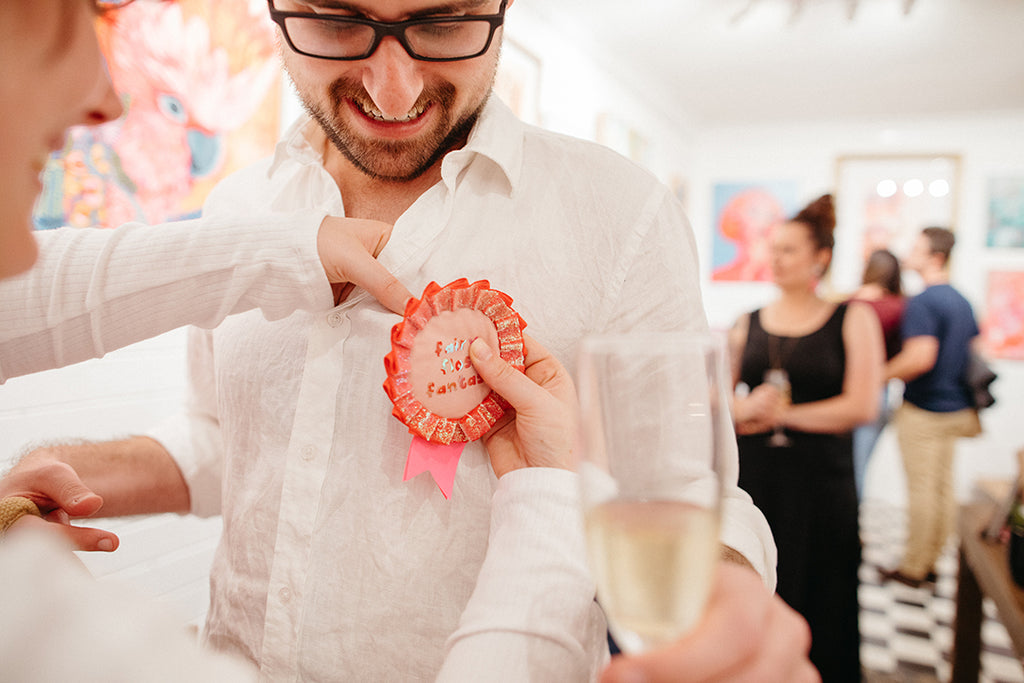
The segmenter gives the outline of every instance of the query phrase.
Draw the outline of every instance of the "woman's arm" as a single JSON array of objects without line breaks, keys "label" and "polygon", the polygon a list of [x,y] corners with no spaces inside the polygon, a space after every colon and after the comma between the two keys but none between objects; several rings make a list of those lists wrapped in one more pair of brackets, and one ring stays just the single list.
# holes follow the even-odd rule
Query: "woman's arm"
[{"label": "woman's arm", "polygon": [[401,312],[410,294],[375,258],[390,236],[390,225],[373,221],[323,216],[318,210],[251,217],[205,218],[153,226],[131,223],[112,230],[67,228],[39,233],[40,257],[34,268],[0,283],[0,384],[9,378],[100,357],[110,351],[191,323],[209,329],[231,314],[258,307],[269,320],[283,318],[298,309],[327,310],[333,305],[330,282],[363,287],[394,312]]},{"label": "woman's arm", "polygon": [[783,406],[782,396],[776,388],[765,384],[760,385],[745,395],[737,395],[735,389],[740,381],[742,359],[748,336],[750,314],[745,314],[739,318],[730,330],[728,336],[729,357],[732,374],[732,411],[736,432],[741,435],[768,432],[776,422],[778,413]]}]

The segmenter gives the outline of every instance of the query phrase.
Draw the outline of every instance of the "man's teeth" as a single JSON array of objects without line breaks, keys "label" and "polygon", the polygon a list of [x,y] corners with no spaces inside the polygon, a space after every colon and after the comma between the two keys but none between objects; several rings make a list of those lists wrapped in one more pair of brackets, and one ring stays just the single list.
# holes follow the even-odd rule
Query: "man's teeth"
[{"label": "man's teeth", "polygon": [[379,109],[372,105],[361,103],[361,108],[366,115],[378,121],[393,123],[407,122],[416,118],[422,114],[426,105],[420,104],[415,107],[403,117],[389,117],[383,114]]}]

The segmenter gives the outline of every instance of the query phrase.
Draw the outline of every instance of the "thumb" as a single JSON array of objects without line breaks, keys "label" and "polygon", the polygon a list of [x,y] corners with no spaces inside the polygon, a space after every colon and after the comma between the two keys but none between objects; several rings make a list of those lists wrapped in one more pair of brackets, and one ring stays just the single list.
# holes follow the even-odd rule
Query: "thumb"
[{"label": "thumb", "polygon": [[477,338],[470,344],[470,354],[473,366],[489,386],[518,410],[530,397],[535,395],[540,388],[524,374],[502,359],[488,344],[483,338]]},{"label": "thumb", "polygon": [[72,467],[64,463],[56,463],[39,473],[41,477],[40,486],[41,492],[48,496],[59,508],[64,510],[70,517],[87,517],[96,513],[103,506],[103,499],[86,486]]},{"label": "thumb", "polygon": [[67,502],[62,504],[61,507],[68,512],[69,516],[74,517],[90,517],[99,511],[103,504],[103,498],[94,493],[83,485],[79,485],[72,489]]}]

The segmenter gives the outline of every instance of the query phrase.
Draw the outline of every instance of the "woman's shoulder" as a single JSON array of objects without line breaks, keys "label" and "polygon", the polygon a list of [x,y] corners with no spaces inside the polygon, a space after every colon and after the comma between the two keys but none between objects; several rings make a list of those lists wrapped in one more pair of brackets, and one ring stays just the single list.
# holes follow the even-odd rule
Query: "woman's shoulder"
[{"label": "woman's shoulder", "polygon": [[731,346],[745,346],[752,325],[758,327],[759,325],[758,320],[760,309],[756,309],[739,315],[730,328],[727,335],[728,341]]},{"label": "woman's shoulder", "polygon": [[842,325],[844,330],[858,334],[867,333],[881,328],[879,317],[872,303],[860,301],[849,301],[841,304],[837,308],[837,314],[841,313],[838,308],[846,309],[841,312],[842,316]]}]

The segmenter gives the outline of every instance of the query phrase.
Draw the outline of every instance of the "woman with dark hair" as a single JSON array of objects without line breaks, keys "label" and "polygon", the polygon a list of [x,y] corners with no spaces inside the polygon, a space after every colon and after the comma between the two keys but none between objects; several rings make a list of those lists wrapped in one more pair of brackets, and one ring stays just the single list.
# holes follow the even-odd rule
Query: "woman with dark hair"
[{"label": "woman with dark hair", "polygon": [[[862,286],[850,297],[850,301],[861,301],[871,306],[879,320],[882,330],[887,360],[893,358],[900,350],[902,345],[900,328],[906,301],[902,293],[900,264],[898,258],[888,250],[881,249],[872,252],[866,263],[862,279]],[[863,498],[866,472],[868,462],[881,433],[891,417],[890,396],[892,392],[887,384],[883,384],[879,396],[879,415],[875,421],[857,427],[853,433],[853,452],[855,477],[859,501]]]},{"label": "woman with dark hair", "polygon": [[733,376],[737,389],[734,405],[740,460],[739,482],[767,517],[778,546],[778,594],[808,620],[812,634],[811,658],[825,681],[860,681],[857,573],[861,558],[852,452],[852,429],[875,418],[883,360],[881,333],[877,318],[867,305],[857,302],[835,304],[820,297],[816,287],[830,264],[834,242],[835,215],[831,194],[820,197],[774,231],[771,247],[772,275],[781,295],[768,305],[739,319],[730,334]]}]

